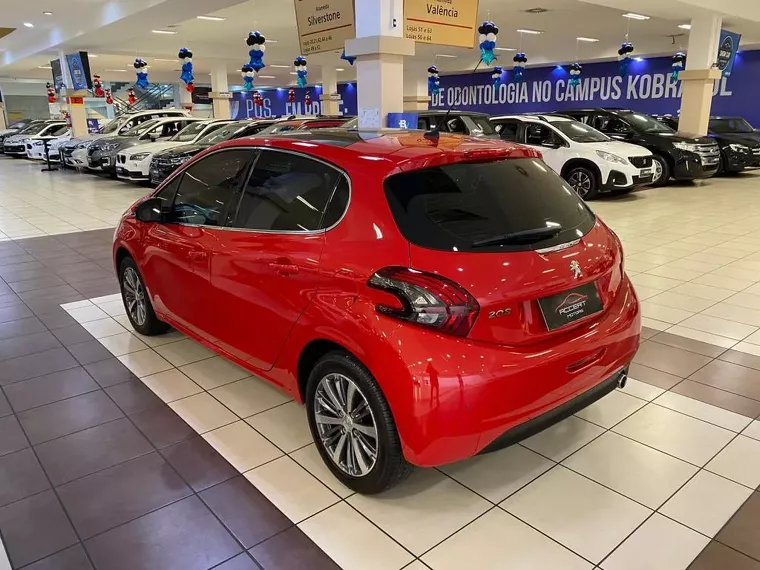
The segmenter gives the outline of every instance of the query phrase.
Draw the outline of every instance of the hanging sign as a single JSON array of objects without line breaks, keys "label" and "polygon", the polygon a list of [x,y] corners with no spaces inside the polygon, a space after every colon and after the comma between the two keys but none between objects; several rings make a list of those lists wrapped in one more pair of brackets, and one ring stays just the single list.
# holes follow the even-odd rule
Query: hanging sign
[{"label": "hanging sign", "polygon": [[729,77],[732,71],[734,62],[738,51],[741,35],[736,33],[725,30],[721,30],[717,59],[717,65],[724,77]]},{"label": "hanging sign", "polygon": [[344,49],[345,40],[355,38],[355,25],[353,0],[296,0],[295,7],[301,54],[305,55],[329,51],[339,51]]},{"label": "hanging sign", "polygon": [[405,37],[421,43],[425,43],[470,48],[474,46],[477,27],[478,0],[404,0],[404,33]]}]

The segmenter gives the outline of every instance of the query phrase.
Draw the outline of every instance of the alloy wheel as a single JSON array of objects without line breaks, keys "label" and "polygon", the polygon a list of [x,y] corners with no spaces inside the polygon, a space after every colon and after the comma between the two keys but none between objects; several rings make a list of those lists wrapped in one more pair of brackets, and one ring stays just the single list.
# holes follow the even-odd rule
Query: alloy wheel
[{"label": "alloy wheel", "polygon": [[357,385],[347,376],[337,373],[330,373],[321,379],[317,387],[314,402],[314,417],[321,444],[335,465],[346,474],[353,477],[363,477],[370,473],[377,462],[378,450],[378,432],[376,423],[368,401]]},{"label": "alloy wheel", "polygon": [[591,190],[593,183],[593,181],[589,175],[585,172],[580,170],[576,170],[571,173],[569,177],[568,182],[571,186],[581,198],[585,198]]},{"label": "alloy wheel", "polygon": [[140,279],[137,273],[131,266],[124,271],[122,281],[123,293],[127,310],[131,318],[137,325],[142,326],[146,323],[147,317],[147,309],[144,288]]},{"label": "alloy wheel", "polygon": [[653,160],[653,177],[652,182],[657,183],[662,176],[663,172],[663,168],[661,163],[657,160]]}]

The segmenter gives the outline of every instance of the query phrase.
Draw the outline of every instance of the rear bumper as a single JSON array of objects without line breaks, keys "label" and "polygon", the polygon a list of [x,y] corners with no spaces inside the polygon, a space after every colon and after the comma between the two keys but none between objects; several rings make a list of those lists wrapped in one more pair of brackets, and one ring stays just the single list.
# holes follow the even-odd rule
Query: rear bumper
[{"label": "rear bumper", "polygon": [[630,282],[626,277],[614,302],[600,319],[542,343],[525,347],[509,347],[424,333],[412,327],[400,327],[388,338],[406,364],[409,377],[388,379],[376,374],[392,408],[407,461],[420,466],[436,466],[464,459],[491,447],[500,438],[514,439],[558,421],[567,410],[576,411],[594,401],[592,396],[601,397],[617,375],[631,362],[639,346],[641,325],[638,301]]}]

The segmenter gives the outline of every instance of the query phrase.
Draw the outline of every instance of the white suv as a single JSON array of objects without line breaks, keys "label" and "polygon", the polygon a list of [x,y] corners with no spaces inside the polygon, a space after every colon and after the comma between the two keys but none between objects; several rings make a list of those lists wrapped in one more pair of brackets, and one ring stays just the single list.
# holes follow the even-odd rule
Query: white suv
[{"label": "white suv", "polygon": [[644,147],[614,140],[586,124],[560,115],[509,115],[490,118],[492,123],[502,139],[538,148],[543,154],[544,162],[564,178],[584,200],[593,199],[601,192],[628,191],[638,186],[652,183],[653,174],[652,153]]}]

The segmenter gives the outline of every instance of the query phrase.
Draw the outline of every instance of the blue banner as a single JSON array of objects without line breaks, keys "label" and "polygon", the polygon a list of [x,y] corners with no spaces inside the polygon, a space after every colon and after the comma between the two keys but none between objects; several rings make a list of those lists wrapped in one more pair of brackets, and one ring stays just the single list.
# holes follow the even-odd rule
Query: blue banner
[{"label": "blue banner", "polygon": [[[580,84],[574,87],[569,84],[569,66],[557,66],[525,69],[522,83],[512,83],[512,69],[504,72],[501,85],[494,87],[490,71],[474,74],[440,76],[441,91],[431,98],[430,109],[454,109],[478,111],[494,115],[517,113],[560,111],[564,109],[590,107],[621,107],[654,114],[676,114],[680,108],[681,82],[671,82],[671,57],[650,58],[631,62],[629,77],[619,77],[617,62],[584,64]],[[760,128],[760,106],[756,101],[756,78],[760,76],[760,51],[743,51],[735,57],[732,75],[715,82],[713,93],[712,115],[742,116]]]},{"label": "blue banner", "polygon": [[80,53],[76,53],[65,55],[68,66],[72,83],[73,90],[79,90],[88,89],[88,79],[83,61]]},{"label": "blue banner", "polygon": [[417,129],[419,113],[411,112],[407,112],[405,113],[388,113],[387,120],[387,128],[413,129]]},{"label": "blue banner", "polygon": [[[295,102],[288,102],[288,96],[289,88],[267,88],[258,90],[262,98],[262,105],[255,105],[253,98],[253,92],[241,91],[232,92],[231,107],[231,115],[233,119],[260,118],[295,115],[315,115],[322,114],[322,107],[319,97],[322,93],[322,87],[318,85],[310,88],[294,88],[295,94]],[[338,92],[341,96],[342,102],[339,102],[339,113],[346,115],[357,115],[357,104],[356,85],[352,83],[338,84]],[[307,105],[305,101],[306,90],[311,92],[311,102]]]},{"label": "blue banner", "polygon": [[730,77],[736,56],[738,52],[741,35],[736,33],[725,30],[721,30],[717,58],[717,66],[722,72],[723,76]]}]

